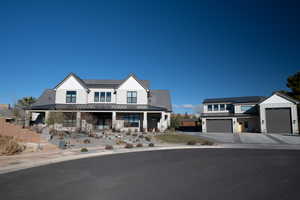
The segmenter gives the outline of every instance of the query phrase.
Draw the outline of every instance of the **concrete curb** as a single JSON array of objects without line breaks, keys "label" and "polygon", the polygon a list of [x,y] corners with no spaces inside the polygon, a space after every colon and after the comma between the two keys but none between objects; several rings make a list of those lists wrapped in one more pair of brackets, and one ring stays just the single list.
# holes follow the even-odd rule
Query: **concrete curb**
[{"label": "concrete curb", "polygon": [[203,146],[195,146],[179,145],[175,146],[155,147],[140,148],[132,149],[126,149],[104,150],[99,151],[101,152],[89,153],[91,152],[83,153],[79,153],[79,151],[77,155],[64,155],[58,158],[52,158],[47,160],[35,161],[4,167],[0,169],[0,174],[3,174],[20,170],[36,167],[67,161],[93,157],[111,155],[128,153],[141,152],[146,152],[164,150],[169,150],[192,149],[260,149],[295,150],[300,150],[300,145],[267,145],[247,144],[249,145],[241,144],[221,144],[223,145]]}]

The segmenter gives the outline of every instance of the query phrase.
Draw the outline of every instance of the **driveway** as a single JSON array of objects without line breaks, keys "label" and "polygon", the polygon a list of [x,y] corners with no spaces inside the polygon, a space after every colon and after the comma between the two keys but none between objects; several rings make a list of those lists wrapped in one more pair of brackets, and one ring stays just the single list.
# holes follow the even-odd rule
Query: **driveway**
[{"label": "driveway", "polygon": [[228,144],[232,143],[239,144],[281,144],[300,145],[300,136],[292,136],[276,134],[272,134],[250,133],[234,133],[236,134],[228,133],[213,133],[191,132],[182,132],[180,133],[187,134],[197,136],[204,138],[209,139],[215,142],[223,144]]},{"label": "driveway", "polygon": [[170,199],[174,200],[185,199],[226,199],[235,200],[270,199],[274,200],[295,199],[300,195],[298,188],[300,177],[299,171],[300,163],[300,151],[276,150],[202,149],[195,149],[191,150],[176,150],[132,153],[91,158],[65,162],[0,175],[0,189],[1,199],[20,200],[18,199],[29,200],[37,199],[50,200],[64,199],[80,200],[84,199],[93,200],[103,199],[108,200],[124,199],[133,200],[163,200]]}]

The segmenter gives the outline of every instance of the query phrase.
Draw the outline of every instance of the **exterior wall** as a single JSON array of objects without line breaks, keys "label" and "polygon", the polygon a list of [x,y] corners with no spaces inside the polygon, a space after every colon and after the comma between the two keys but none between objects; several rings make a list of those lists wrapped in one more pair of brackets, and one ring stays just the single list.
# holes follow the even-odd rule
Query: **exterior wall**
[{"label": "exterior wall", "polygon": [[58,104],[65,104],[66,102],[66,91],[70,90],[72,91],[76,91],[76,104],[86,104],[87,102],[87,92],[77,80],[72,76],[71,76],[60,85],[56,89],[56,96],[55,103]]},{"label": "exterior wall", "polygon": [[241,132],[259,132],[260,130],[260,121],[258,116],[254,116],[250,118],[238,118],[237,120],[239,125],[239,122],[243,122],[247,121],[248,123],[248,129]]},{"label": "exterior wall", "polygon": [[263,133],[267,133],[266,120],[266,109],[269,108],[290,108],[291,110],[292,129],[292,133],[294,134],[298,134],[299,132],[298,120],[297,111],[297,105],[275,94],[260,104],[260,122],[261,132]]},{"label": "exterior wall", "polygon": [[235,104],[234,107],[234,112],[237,113],[244,113],[246,112],[241,110],[241,106],[253,106],[254,108],[255,104],[243,104],[245,105],[239,104]]},{"label": "exterior wall", "polygon": [[[102,103],[100,104],[107,103],[116,103],[116,94],[114,94],[114,89],[109,89],[101,88],[97,89],[99,88],[94,88],[90,89],[90,91],[88,95],[88,103]],[[94,100],[94,96],[95,92],[111,92],[111,102],[95,102]]]}]

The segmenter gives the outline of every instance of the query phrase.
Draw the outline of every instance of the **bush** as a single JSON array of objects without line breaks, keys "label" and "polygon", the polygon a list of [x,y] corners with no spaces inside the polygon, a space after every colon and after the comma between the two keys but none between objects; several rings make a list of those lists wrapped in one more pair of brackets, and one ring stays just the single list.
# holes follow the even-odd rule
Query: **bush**
[{"label": "bush", "polygon": [[133,134],[131,135],[135,137],[137,136],[137,133],[135,133]]},{"label": "bush", "polygon": [[149,142],[151,141],[151,137],[147,136],[145,136],[145,140]]},{"label": "bush", "polygon": [[88,152],[88,149],[86,148],[81,148],[81,152]]},{"label": "bush", "polygon": [[197,141],[193,140],[191,140],[187,142],[187,145],[196,145],[197,143]]},{"label": "bush", "polygon": [[85,144],[90,144],[91,143],[90,139],[86,139],[82,142]]},{"label": "bush", "polygon": [[133,148],[134,147],[133,144],[126,143],[125,148]]},{"label": "bush", "polygon": [[9,136],[1,136],[0,134],[0,155],[13,155],[21,152],[25,150],[25,146],[24,145],[20,145],[13,137]]},{"label": "bush", "polygon": [[141,143],[139,143],[135,146],[138,147],[143,147],[143,144]]},{"label": "bush", "polygon": [[129,136],[132,134],[130,132],[126,132],[126,135]]},{"label": "bush", "polygon": [[213,145],[214,143],[210,141],[206,140],[202,142],[201,145]]},{"label": "bush", "polygon": [[144,136],[143,135],[139,135],[139,138],[144,138]]},{"label": "bush", "polygon": [[150,147],[154,147],[155,146],[154,143],[149,143],[148,147],[149,146]]},{"label": "bush", "polygon": [[113,146],[111,145],[106,145],[105,148],[107,150],[112,150],[113,148]]}]

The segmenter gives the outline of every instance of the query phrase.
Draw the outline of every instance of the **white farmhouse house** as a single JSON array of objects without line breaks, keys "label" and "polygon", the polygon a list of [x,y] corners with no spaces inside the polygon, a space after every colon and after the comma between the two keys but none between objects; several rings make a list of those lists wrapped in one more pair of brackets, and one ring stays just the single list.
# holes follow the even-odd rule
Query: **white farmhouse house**
[{"label": "white farmhouse house", "polygon": [[[47,122],[48,118],[51,113],[63,113],[64,120],[59,126],[71,129],[82,129],[91,124],[96,129],[100,130],[105,129],[126,130],[131,129],[139,131],[165,131],[170,125],[170,116],[172,111],[170,95],[168,90],[151,90],[149,87],[149,81],[145,80],[139,80],[133,73],[123,80],[101,80],[81,79],[72,72],[56,86],[52,89],[46,89],[36,102],[27,109],[27,116],[26,125],[29,126],[30,122]],[[33,113],[38,113],[38,117],[34,116]]]}]

